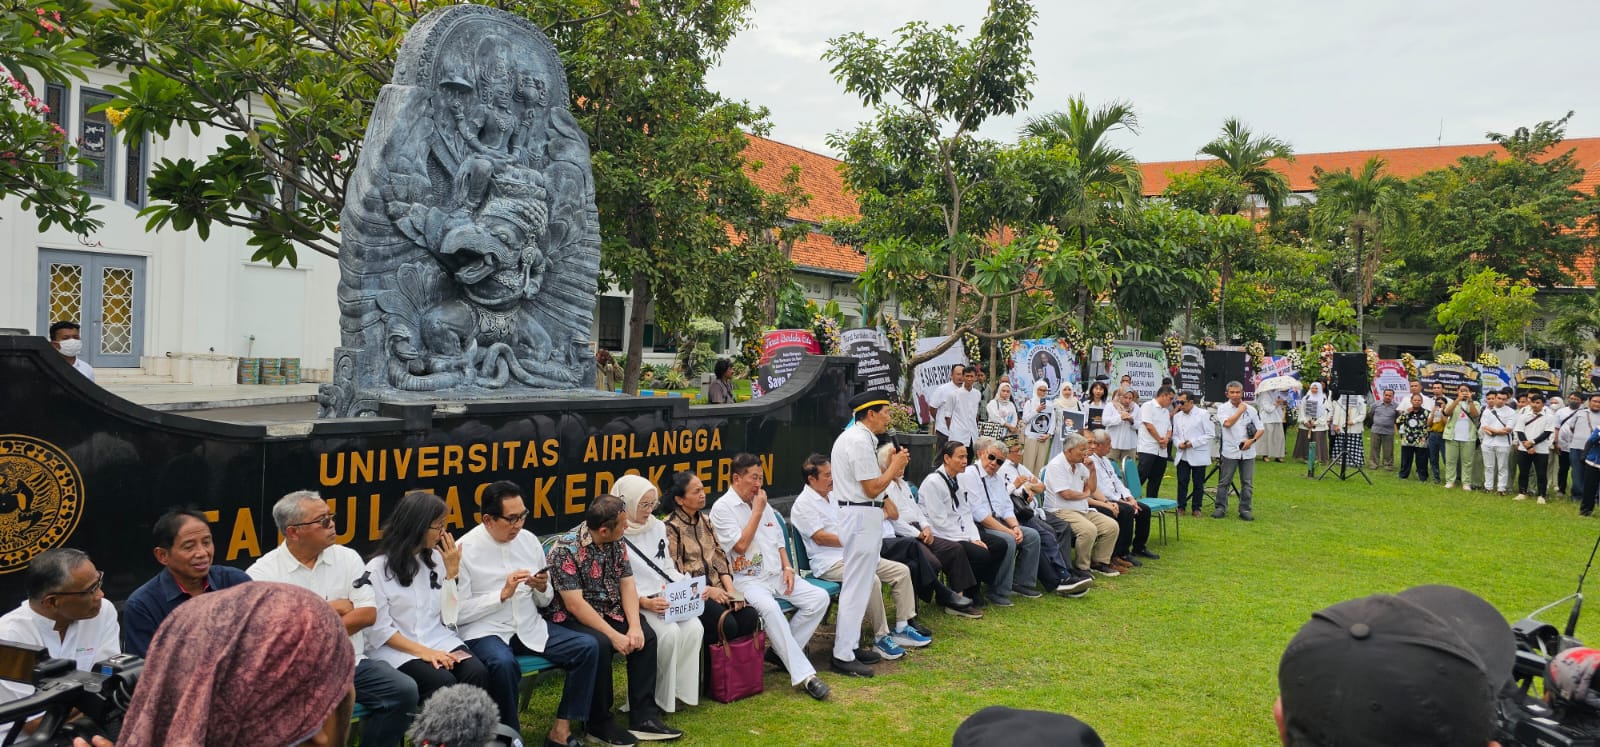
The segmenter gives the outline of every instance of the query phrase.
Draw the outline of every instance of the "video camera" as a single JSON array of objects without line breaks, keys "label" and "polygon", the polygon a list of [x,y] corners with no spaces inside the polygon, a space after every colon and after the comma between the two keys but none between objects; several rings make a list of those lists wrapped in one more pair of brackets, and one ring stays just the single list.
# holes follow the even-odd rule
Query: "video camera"
[{"label": "video camera", "polygon": [[[1582,595],[1581,591],[1536,611],[1512,626],[1517,642],[1517,650],[1513,668],[1514,684],[1503,690],[1497,709],[1497,739],[1503,747],[1535,746],[1566,747],[1600,747],[1600,711],[1581,703],[1561,703],[1549,697],[1543,699],[1531,694],[1533,684],[1538,681],[1541,692],[1550,693],[1553,689],[1546,679],[1551,658],[1565,650],[1582,646],[1582,642],[1572,637],[1582,605]],[[1537,615],[1568,601],[1575,602],[1564,635],[1553,625],[1540,621]]]},{"label": "video camera", "polygon": [[[119,654],[97,663],[91,671],[81,671],[71,659],[49,658],[45,648],[0,641],[0,678],[32,685],[36,691],[28,697],[0,705],[0,726],[5,732],[0,744],[27,747],[70,745],[75,737],[102,736],[116,740],[135,687],[145,662],[138,656]],[[31,734],[23,734],[24,724],[35,719],[39,722]]]}]

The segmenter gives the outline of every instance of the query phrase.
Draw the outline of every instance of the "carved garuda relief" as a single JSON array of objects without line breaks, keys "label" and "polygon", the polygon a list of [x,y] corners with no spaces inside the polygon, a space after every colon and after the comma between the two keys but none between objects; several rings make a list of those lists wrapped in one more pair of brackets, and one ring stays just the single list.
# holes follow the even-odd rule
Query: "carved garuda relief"
[{"label": "carved garuda relief", "polygon": [[590,343],[601,247],[588,142],[570,112],[565,74],[550,41],[526,20],[482,6],[455,6],[428,14],[406,35],[392,80],[378,97],[342,215],[339,298],[342,347],[335,351],[334,382],[321,388],[320,415],[334,417],[372,414],[380,401],[515,398],[549,390],[592,388],[596,369]]}]

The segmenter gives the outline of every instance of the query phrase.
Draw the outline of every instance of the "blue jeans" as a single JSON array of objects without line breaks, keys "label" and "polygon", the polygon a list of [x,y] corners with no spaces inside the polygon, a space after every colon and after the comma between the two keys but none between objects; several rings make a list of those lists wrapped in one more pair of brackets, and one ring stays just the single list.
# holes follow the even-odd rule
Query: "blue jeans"
[{"label": "blue jeans", "polygon": [[1429,432],[1428,441],[1428,458],[1435,483],[1443,483],[1442,459],[1444,448],[1444,439],[1442,433]]},{"label": "blue jeans", "polygon": [[1014,586],[1031,588],[1037,584],[1037,572],[1040,555],[1040,539],[1037,531],[1030,527],[1022,526],[1023,540],[1020,546],[1008,532],[1000,532],[986,528],[980,529],[980,536],[992,552],[1003,547],[1003,556],[996,570],[990,593],[1003,598],[1009,597]]},{"label": "blue jeans", "polygon": [[356,699],[367,711],[361,722],[361,744],[376,747],[399,747],[417,709],[419,694],[416,682],[386,663],[364,658],[356,666],[354,677]]},{"label": "blue jeans", "polygon": [[517,655],[539,655],[565,671],[563,694],[556,713],[558,719],[584,721],[589,716],[598,669],[598,648],[594,639],[553,624],[547,626],[548,637],[543,651],[532,651],[517,637],[513,636],[511,645],[493,635],[466,641],[474,655],[483,661],[489,673],[490,685],[489,691],[500,709],[502,723],[520,731],[518,696],[522,674],[516,659]]}]

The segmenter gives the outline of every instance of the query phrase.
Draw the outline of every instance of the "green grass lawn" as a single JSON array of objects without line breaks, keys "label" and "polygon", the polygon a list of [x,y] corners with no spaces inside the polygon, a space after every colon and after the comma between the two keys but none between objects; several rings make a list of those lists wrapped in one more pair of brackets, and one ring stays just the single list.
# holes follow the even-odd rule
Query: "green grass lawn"
[{"label": "green grass lawn", "polygon": [[[1259,464],[1254,522],[1183,518],[1181,537],[1152,545],[1163,558],[1116,579],[1102,579],[1085,599],[1022,599],[1011,609],[992,610],[983,621],[954,618],[927,607],[923,619],[936,632],[934,645],[878,667],[873,680],[849,679],[824,672],[834,696],[821,704],[789,688],[785,676],[769,671],[766,694],[725,706],[703,697],[700,705],[669,716],[667,722],[687,732],[682,744],[947,745],[954,728],[969,714],[992,703],[1070,713],[1094,726],[1110,745],[1276,745],[1270,709],[1276,694],[1276,666],[1282,649],[1311,612],[1343,599],[1430,583],[1458,584],[1488,599],[1512,621],[1574,590],[1600,524],[1577,516],[1575,505],[1563,498],[1545,506],[1396,479],[1393,472],[1371,471],[1374,482],[1306,479],[1303,464]],[[539,687],[524,717],[527,736],[541,740],[560,692],[553,682]],[[1593,612],[1579,625],[1578,637],[1600,643],[1600,612]],[[813,660],[825,671],[829,624],[812,643]],[[1176,482],[1170,473],[1162,489],[1171,498]],[[619,698],[626,675],[616,668]],[[1559,624],[1567,610],[1545,618]]]}]

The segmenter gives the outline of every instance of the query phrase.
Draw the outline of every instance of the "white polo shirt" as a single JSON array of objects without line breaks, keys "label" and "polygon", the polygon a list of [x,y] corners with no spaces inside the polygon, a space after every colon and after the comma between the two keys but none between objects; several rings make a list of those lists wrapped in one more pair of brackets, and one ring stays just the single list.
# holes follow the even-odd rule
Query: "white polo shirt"
[{"label": "white polo shirt", "polygon": [[1153,425],[1157,433],[1170,438],[1172,429],[1172,412],[1168,408],[1161,406],[1156,399],[1151,399],[1140,406],[1137,430],[1137,452],[1163,456],[1167,455],[1167,450],[1160,445],[1155,436],[1151,435],[1146,424]]},{"label": "white polo shirt", "polygon": [[[367,571],[358,553],[343,545],[332,545],[321,553],[312,567],[308,568],[298,561],[283,543],[252,564],[246,571],[252,580],[283,583],[307,589],[327,600],[349,599],[355,608],[372,608],[377,606],[372,584],[364,584],[358,588],[353,585]],[[349,636],[358,660],[365,658],[365,631],[359,631]]]},{"label": "white polo shirt", "polygon": [[1092,510],[1087,499],[1071,500],[1061,497],[1060,490],[1085,491],[1090,475],[1088,468],[1085,464],[1072,465],[1067,460],[1064,452],[1049,460],[1043,471],[1046,488],[1044,496],[1044,507],[1046,511],[1072,511],[1087,513]]},{"label": "white polo shirt", "polygon": [[538,608],[549,605],[555,595],[553,585],[548,579],[543,593],[526,584],[520,584],[509,599],[502,603],[500,595],[508,576],[515,571],[524,570],[536,573],[547,566],[546,556],[538,537],[530,531],[519,531],[510,542],[497,542],[483,525],[478,525],[457,541],[462,551],[461,571],[457,586],[459,605],[456,628],[463,639],[470,640],[492,635],[509,644],[511,635],[515,635],[532,651],[543,651],[548,640],[548,626]]},{"label": "white polo shirt", "polygon": [[832,445],[830,457],[833,479],[832,500],[850,503],[865,503],[880,500],[882,496],[867,496],[861,483],[880,477],[883,470],[879,467],[876,452],[878,441],[877,436],[863,424],[856,422],[845,428]]},{"label": "white polo shirt", "polygon": [[[822,545],[812,537],[816,532],[823,531],[831,533],[842,541],[838,512],[842,509],[833,501],[823,496],[807,485],[797,497],[790,510],[790,521],[803,539],[811,569],[814,574],[820,574],[843,562],[843,547]],[[836,476],[834,487],[835,494],[839,491],[840,482]]]},{"label": "white polo shirt", "polygon": [[753,514],[751,506],[743,501],[731,488],[714,503],[709,513],[712,528],[727,557],[735,579],[757,579],[782,576],[783,566],[779,553],[785,545],[783,534],[770,504],[765,507],[760,524],[744,554],[736,553],[734,549]]},{"label": "white polo shirt", "polygon": [[[90,671],[97,662],[121,653],[120,631],[116,609],[108,599],[102,599],[99,612],[95,617],[69,623],[64,638],[54,630],[55,622],[34,612],[26,600],[16,609],[0,617],[0,640],[46,648],[50,658],[72,659],[79,670]],[[8,702],[32,695],[36,689],[30,685],[0,679],[0,702]]]}]

